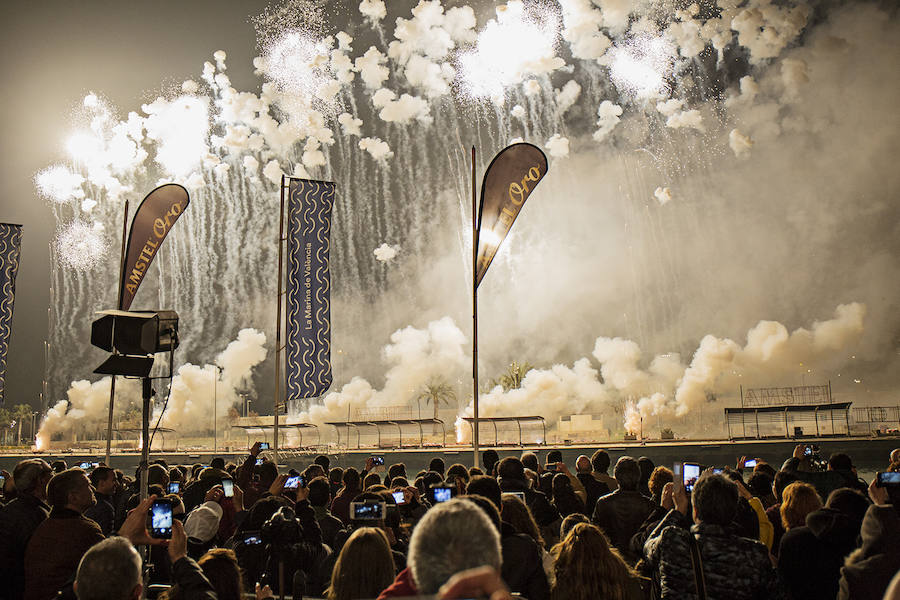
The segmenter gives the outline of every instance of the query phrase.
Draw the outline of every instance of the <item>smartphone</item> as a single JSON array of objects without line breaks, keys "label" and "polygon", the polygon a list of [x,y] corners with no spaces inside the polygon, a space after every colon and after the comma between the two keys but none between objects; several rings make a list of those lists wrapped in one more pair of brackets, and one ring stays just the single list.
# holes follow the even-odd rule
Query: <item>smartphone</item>
[{"label": "smartphone", "polygon": [[689,493],[692,492],[694,485],[702,472],[702,466],[695,463],[683,463],[683,483],[685,491]]},{"label": "smartphone", "polygon": [[269,450],[271,445],[267,442],[260,442],[259,444],[259,448],[261,451],[264,450]]},{"label": "smartphone", "polygon": [[717,467],[712,469],[714,474],[720,474],[724,473],[724,468],[717,468]]},{"label": "smartphone", "polygon": [[544,466],[544,470],[550,472],[557,472],[557,465],[554,463],[549,463]]},{"label": "smartphone", "polygon": [[440,503],[448,501],[452,498],[453,494],[453,488],[445,486],[440,486],[432,488],[433,495],[435,503]]},{"label": "smartphone", "polygon": [[92,468],[94,463],[90,462],[81,462],[79,466],[82,470],[88,470]]},{"label": "smartphone", "polygon": [[397,490],[399,491],[391,492],[396,505],[402,505],[406,504],[405,495],[402,490]]},{"label": "smartphone", "polygon": [[525,493],[520,491],[512,491],[510,492],[503,492],[503,495],[515,496],[516,497],[521,501],[524,503],[526,502],[525,497]]},{"label": "smartphone", "polygon": [[376,466],[384,465],[384,457],[382,456],[372,456],[373,464]]},{"label": "smartphone", "polygon": [[879,472],[877,474],[876,487],[891,487],[900,486],[900,472]]},{"label": "smartphone", "polygon": [[173,519],[172,510],[172,502],[167,499],[158,499],[153,502],[150,509],[151,515],[151,533],[152,537],[160,539],[170,539],[171,537]]},{"label": "smartphone", "polygon": [[244,545],[258,545],[262,544],[262,540],[259,532],[255,531],[244,532],[243,541]]},{"label": "smartphone", "polygon": [[679,462],[673,463],[673,478],[675,482],[683,481],[682,477],[683,467],[683,463]]},{"label": "smartphone", "polygon": [[264,459],[261,458],[257,458],[255,463],[257,467],[261,465],[265,462]]},{"label": "smartphone", "polygon": [[384,502],[367,501],[363,502],[350,502],[350,514],[352,519],[357,520],[384,520],[386,512],[386,506]]},{"label": "smartphone", "polygon": [[171,494],[180,494],[180,482],[170,482],[168,485],[168,493]]},{"label": "smartphone", "polygon": [[299,487],[305,487],[300,485],[301,479],[302,481],[302,476],[293,476],[287,478],[284,485],[284,489],[296,489]]},{"label": "smartphone", "polygon": [[221,481],[224,492],[224,497],[229,498],[233,497],[233,488],[234,482],[230,479],[224,479]]},{"label": "smartphone", "polygon": [[757,459],[747,459],[744,464],[745,469],[746,468],[754,468],[756,467],[758,463]]}]

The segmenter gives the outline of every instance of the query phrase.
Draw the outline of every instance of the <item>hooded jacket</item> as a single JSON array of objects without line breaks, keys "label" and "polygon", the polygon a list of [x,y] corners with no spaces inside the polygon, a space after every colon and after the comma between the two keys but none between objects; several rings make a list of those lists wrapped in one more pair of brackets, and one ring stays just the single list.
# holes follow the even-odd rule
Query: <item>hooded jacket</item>
[{"label": "hooded jacket", "polygon": [[838,596],[839,600],[881,600],[893,576],[900,568],[900,516],[893,505],[872,505],[868,510],[863,520],[861,529],[862,547],[849,556],[841,572],[840,587]]},{"label": "hooded jacket", "polygon": [[784,534],[779,551],[778,570],[794,600],[830,600],[837,596],[840,571],[845,559],[857,546],[861,524],[860,520],[833,509],[825,508],[808,514],[805,526],[794,528]]}]

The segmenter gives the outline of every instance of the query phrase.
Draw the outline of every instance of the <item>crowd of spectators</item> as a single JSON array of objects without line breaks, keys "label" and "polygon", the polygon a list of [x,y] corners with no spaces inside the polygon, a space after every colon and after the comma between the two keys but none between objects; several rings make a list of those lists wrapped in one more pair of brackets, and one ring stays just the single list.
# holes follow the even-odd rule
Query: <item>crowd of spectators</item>
[{"label": "crowd of spectators", "polygon": [[[426,470],[414,473],[403,464],[382,465],[370,456],[361,469],[333,467],[324,454],[303,469],[283,472],[254,445],[241,465],[214,458],[209,465],[169,465],[158,459],[148,467],[149,498],[140,500],[140,470],[132,477],[100,463],[87,471],[37,459],[24,460],[5,476],[0,522],[0,600],[123,600],[155,597],[173,600],[236,600],[248,594],[260,600],[281,595],[342,600],[420,597],[552,600],[746,599],[799,600],[900,600],[900,485],[861,481],[848,455],[837,453],[825,461],[800,444],[779,469],[759,459],[751,469],[742,456],[735,466],[704,467],[697,480],[684,481],[684,463],[656,467],[649,458],[620,457],[613,466],[605,450],[577,457],[572,473],[558,450],[548,452],[543,463],[535,452],[501,458],[493,449],[483,452],[483,470],[433,459]],[[153,502],[165,498],[173,516],[169,533],[160,537],[148,523]],[[900,472],[900,451],[893,451],[886,473]]]}]

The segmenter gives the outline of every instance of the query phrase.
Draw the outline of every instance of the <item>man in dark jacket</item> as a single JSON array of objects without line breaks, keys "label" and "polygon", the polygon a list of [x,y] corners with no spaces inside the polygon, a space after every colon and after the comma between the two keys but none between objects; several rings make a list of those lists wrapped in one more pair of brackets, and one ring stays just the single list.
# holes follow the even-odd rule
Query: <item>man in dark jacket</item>
[{"label": "man in dark jacket", "polygon": [[54,597],[72,577],[82,557],[90,547],[104,539],[101,529],[95,522],[82,516],[85,511],[96,503],[93,490],[87,475],[80,469],[74,468],[57,474],[49,482],[47,491],[48,499],[52,508],[49,517],[38,526],[28,544],[25,554],[25,600],[47,600]]},{"label": "man in dark jacket", "polygon": [[644,557],[658,573],[662,600],[692,600],[698,597],[698,587],[691,547],[695,542],[701,559],[697,568],[702,574],[708,598],[736,600],[782,600],[785,595],[770,561],[766,547],[759,542],[728,533],[727,528],[733,521],[737,512],[738,496],[737,485],[722,475],[704,474],[697,480],[692,494],[693,520],[696,524],[691,526],[688,516],[689,500],[683,486],[675,482],[674,507],[652,532],[644,547]]},{"label": "man in dark jacket", "polygon": [[0,599],[20,600],[24,593],[25,578],[24,573],[24,556],[27,545],[34,531],[49,516],[50,508],[46,503],[47,495],[47,485],[53,474],[49,464],[39,459],[32,459],[19,462],[13,472],[13,478],[18,496],[0,511],[0,589]]},{"label": "man in dark jacket", "polygon": [[611,542],[632,566],[640,558],[631,552],[629,542],[655,508],[655,504],[638,491],[641,475],[640,467],[633,457],[624,456],[617,461],[614,471],[615,478],[620,486],[617,490],[598,499],[594,509],[592,521],[605,532]]},{"label": "man in dark jacket", "polygon": [[823,509],[810,513],[807,517],[805,526],[793,528],[783,536],[778,557],[778,571],[793,600],[822,600],[836,598],[841,568],[846,557],[856,548],[862,520],[869,506],[867,499],[854,489],[842,488],[831,493]]},{"label": "man in dark jacket", "polygon": [[117,480],[114,470],[105,466],[99,466],[90,473],[91,483],[95,490],[96,504],[85,512],[85,517],[94,520],[100,527],[105,536],[111,535],[114,529],[115,515],[115,509],[113,503],[113,499],[117,486]]},{"label": "man in dark jacket", "polygon": [[862,547],[851,554],[841,572],[838,600],[881,600],[893,576],[900,568],[900,516],[897,504],[892,504],[886,488],[878,488],[873,481],[869,488],[869,495],[875,504],[869,507],[864,517],[861,529]]},{"label": "man in dark jacket", "polygon": [[[531,600],[540,600],[550,598],[549,584],[543,566],[542,552],[540,546],[529,536],[518,531],[509,523],[501,521],[500,512],[502,508],[502,493],[495,479],[487,476],[476,476],[469,481],[464,498],[474,501],[485,511],[501,534],[502,565],[501,574],[511,591],[519,593]],[[483,499],[487,499],[490,506],[485,506]]]},{"label": "man in dark jacket", "polygon": [[344,527],[342,522],[331,514],[328,508],[331,502],[331,495],[329,481],[324,477],[317,477],[307,484],[309,494],[307,498],[315,514],[315,518],[322,532],[322,539],[333,551],[335,547],[335,537]]},{"label": "man in dark jacket", "polygon": [[553,506],[542,492],[530,489],[526,482],[523,462],[516,457],[505,457],[498,465],[498,483],[502,492],[524,492],[526,503],[539,526],[543,527],[555,522],[560,518],[559,512]]},{"label": "man in dark jacket", "polygon": [[585,506],[587,515],[592,515],[594,510],[597,499],[611,492],[609,487],[595,478],[592,473],[592,466],[589,458],[585,455],[580,455],[576,461],[576,476],[585,488],[587,496]]}]

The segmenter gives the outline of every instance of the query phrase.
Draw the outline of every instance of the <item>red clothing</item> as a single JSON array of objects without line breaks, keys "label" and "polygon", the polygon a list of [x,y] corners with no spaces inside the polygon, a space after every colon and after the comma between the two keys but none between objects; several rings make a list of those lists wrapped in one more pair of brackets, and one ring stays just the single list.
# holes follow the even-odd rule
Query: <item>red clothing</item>
[{"label": "red clothing", "polygon": [[48,600],[54,598],[56,594],[74,575],[81,559],[90,547],[104,539],[101,528],[93,521],[72,510],[54,508],[47,519],[38,526],[31,538],[25,552],[25,600]]},{"label": "red clothing", "polygon": [[344,486],[333,500],[330,507],[330,512],[344,523],[344,525],[349,525],[350,521],[350,516],[349,512],[350,504],[356,496],[362,492],[358,489],[349,489]]},{"label": "red clothing", "polygon": [[397,575],[393,583],[378,596],[377,600],[384,600],[391,598],[418,596],[418,593],[411,572],[409,568],[405,568]]}]

